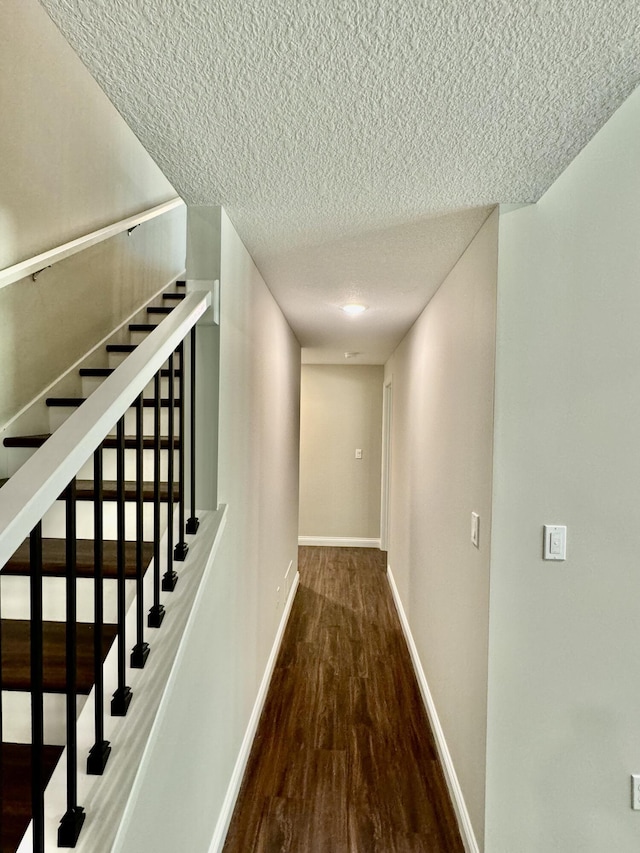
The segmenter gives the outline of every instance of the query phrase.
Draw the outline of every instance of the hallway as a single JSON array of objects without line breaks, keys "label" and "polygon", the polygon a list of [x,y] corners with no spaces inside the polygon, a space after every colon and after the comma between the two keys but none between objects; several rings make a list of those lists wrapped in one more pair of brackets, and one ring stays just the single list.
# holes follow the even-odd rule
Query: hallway
[{"label": "hallway", "polygon": [[299,554],[300,581],[223,853],[397,853],[460,853],[464,850],[385,573],[386,554],[374,548],[301,547]]}]

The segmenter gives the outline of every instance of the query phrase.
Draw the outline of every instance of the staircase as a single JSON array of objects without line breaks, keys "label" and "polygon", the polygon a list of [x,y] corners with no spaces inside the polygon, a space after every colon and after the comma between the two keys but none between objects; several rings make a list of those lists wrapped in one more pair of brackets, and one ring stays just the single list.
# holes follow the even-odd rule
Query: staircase
[{"label": "staircase", "polygon": [[[15,853],[25,833],[31,834],[33,851],[44,850],[43,792],[65,748],[67,753],[67,813],[61,816],[57,846],[75,847],[86,815],[77,801],[77,764],[86,765],[88,774],[99,775],[107,771],[111,748],[104,736],[105,691],[114,689],[109,711],[116,716],[126,716],[132,694],[127,682],[127,667],[144,668],[150,649],[149,635],[161,627],[165,615],[159,593],[172,591],[179,580],[177,567],[189,553],[185,533],[194,534],[199,527],[195,512],[195,459],[192,451],[187,472],[186,447],[195,447],[195,320],[189,321],[191,365],[185,364],[184,328],[161,341],[162,366],[136,378],[139,388],[96,445],[95,437],[79,440],[93,445],[71,482],[52,493],[50,508],[37,520],[20,522],[31,534],[20,542],[0,571],[0,649],[2,698],[0,702],[0,789],[2,796],[0,851]],[[104,428],[105,417],[89,410],[109,382],[122,408],[122,372],[128,372],[128,360],[187,298],[184,282],[177,281],[176,288],[144,308],[144,316],[129,326],[100,353],[94,353],[78,371],[75,392],[46,397],[50,430],[6,436],[12,476],[1,482],[0,501],[13,489],[28,491],[41,467],[46,476],[52,436],[72,435],[71,418],[76,425],[84,411]],[[93,690],[95,709],[95,743],[88,756],[77,756],[76,719]],[[113,646],[117,651],[117,684],[107,685],[102,664]],[[136,637],[125,636],[125,617],[130,605],[136,608]],[[149,569],[153,576],[152,602],[145,601],[145,575]],[[186,519],[187,487],[191,490],[191,517]],[[9,505],[4,517],[20,515]],[[13,516],[0,538],[13,530]],[[164,534],[166,553],[159,553]],[[103,396],[94,411],[104,409]],[[188,409],[191,435],[185,426]],[[50,477],[41,488],[52,488]]]}]

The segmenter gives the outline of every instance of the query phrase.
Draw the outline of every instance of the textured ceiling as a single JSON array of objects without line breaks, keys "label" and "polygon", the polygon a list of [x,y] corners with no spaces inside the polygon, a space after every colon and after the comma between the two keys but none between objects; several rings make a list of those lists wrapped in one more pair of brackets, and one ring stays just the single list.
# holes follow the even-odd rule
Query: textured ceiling
[{"label": "textured ceiling", "polygon": [[[44,6],[188,204],[223,204],[301,340],[322,359],[335,350],[366,348],[368,361],[384,360],[471,239],[492,203],[536,201],[640,80],[640,30],[637,0],[520,0],[397,0],[392,4],[376,0],[182,0],[41,0]],[[387,318],[385,341],[368,311],[371,339],[356,346],[336,334],[335,305],[352,289]]]}]

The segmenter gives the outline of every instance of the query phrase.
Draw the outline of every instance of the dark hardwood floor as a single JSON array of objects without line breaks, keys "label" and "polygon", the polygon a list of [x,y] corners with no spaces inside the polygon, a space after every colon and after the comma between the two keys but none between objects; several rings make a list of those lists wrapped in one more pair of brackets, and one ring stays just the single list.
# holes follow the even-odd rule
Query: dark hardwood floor
[{"label": "dark hardwood floor", "polygon": [[386,554],[374,549],[304,547],[300,549],[300,582],[224,848],[223,853],[403,853],[465,853],[436,751],[386,577]]}]

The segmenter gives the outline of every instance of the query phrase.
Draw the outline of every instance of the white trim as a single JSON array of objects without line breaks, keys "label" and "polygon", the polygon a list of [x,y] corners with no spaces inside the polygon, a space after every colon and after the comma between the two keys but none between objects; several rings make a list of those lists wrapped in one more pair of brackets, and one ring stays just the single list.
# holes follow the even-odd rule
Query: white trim
[{"label": "white trim", "polygon": [[387,382],[383,383],[383,408],[382,431],[382,461],[381,484],[380,543],[381,550],[389,551],[390,502],[390,490],[392,437],[393,390],[392,377]]},{"label": "white trim", "polygon": [[347,537],[298,536],[298,544],[302,546],[351,547],[376,548],[380,549],[380,539]]},{"label": "white trim", "polygon": [[211,844],[209,848],[209,853],[218,853],[222,850],[253,743],[282,640],[299,581],[299,573],[296,572],[267,663],[253,708],[228,787],[218,819]]},{"label": "white trim", "polygon": [[109,238],[184,205],[184,201],[177,197],[169,201],[95,231],[57,247],[6,268],[0,271],[0,289],[41,270]]},{"label": "white trim", "polygon": [[479,849],[462,792],[444,734],[411,631],[408,620],[397,589],[391,568],[387,566],[387,575],[392,594],[409,650],[419,687],[432,729],[443,770],[456,815],[466,853],[479,853]]},{"label": "white trim", "polygon": [[[45,398],[56,386],[68,376],[75,373],[93,353],[99,350],[112,340],[118,331],[128,326],[137,316],[147,303],[136,308],[122,323],[111,331],[101,340],[59,376],[47,386],[35,397],[24,406],[0,428],[0,432],[4,432],[34,405]],[[179,279],[184,278],[185,269],[177,275],[173,276],[154,294],[147,300],[150,302],[164,292]]]},{"label": "white trim", "polygon": [[123,362],[16,472],[0,490],[0,566],[5,563],[29,534],[121,417],[210,305],[210,292],[189,294]]}]

